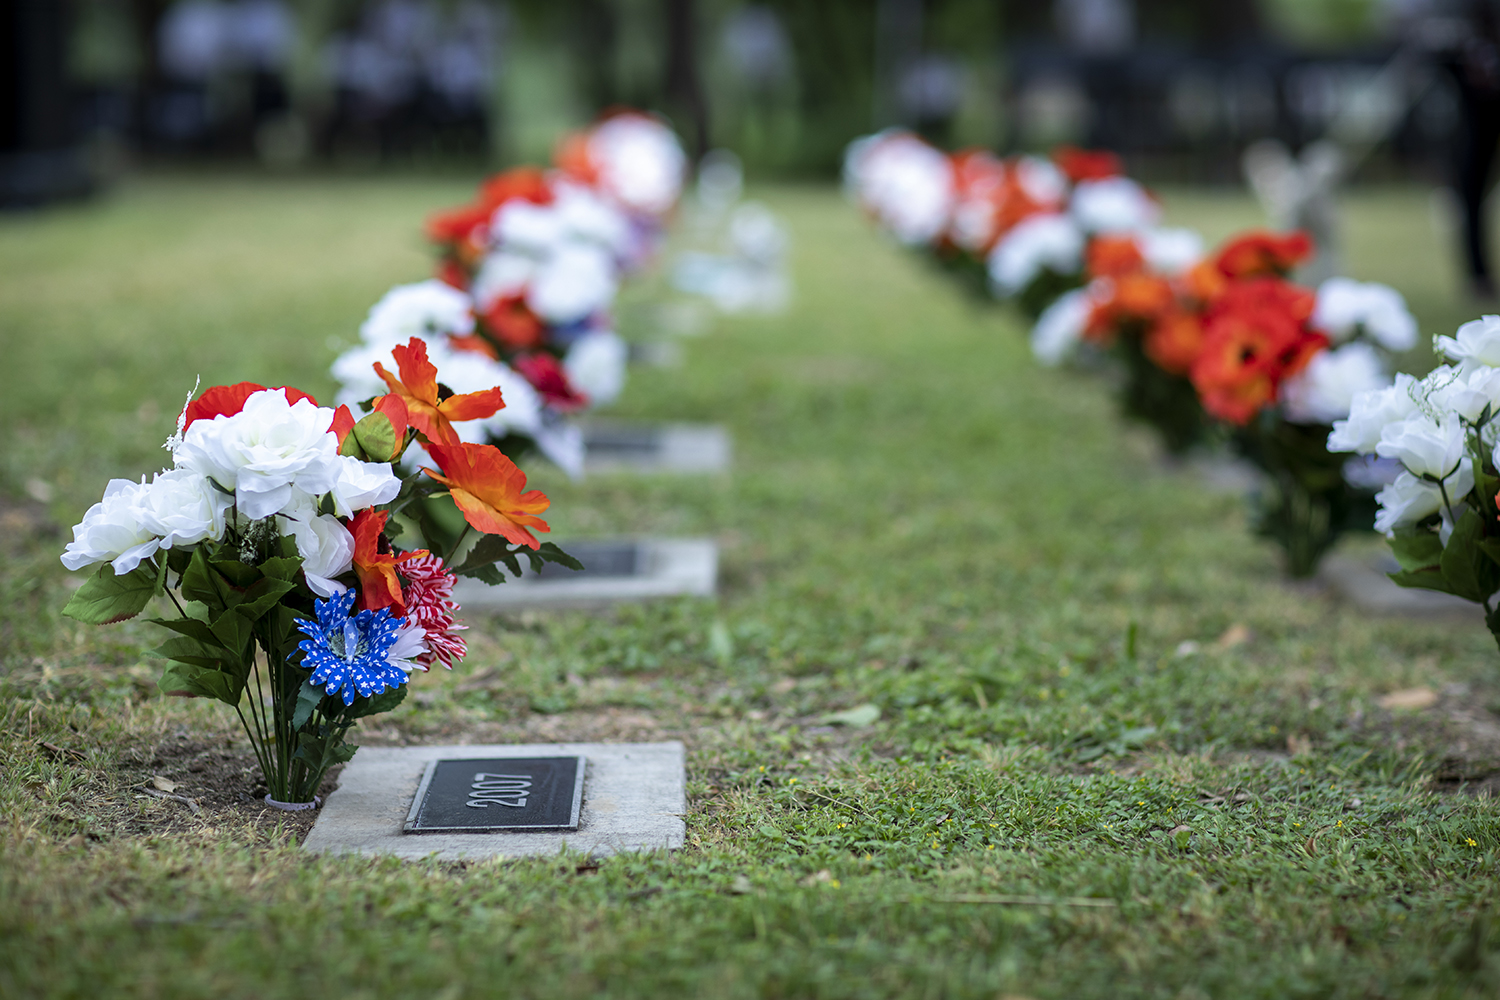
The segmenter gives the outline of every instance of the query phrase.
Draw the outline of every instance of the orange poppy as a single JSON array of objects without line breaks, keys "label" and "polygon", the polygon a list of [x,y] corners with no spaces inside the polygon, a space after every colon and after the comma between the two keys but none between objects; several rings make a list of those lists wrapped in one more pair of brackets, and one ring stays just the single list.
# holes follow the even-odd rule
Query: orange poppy
[{"label": "orange poppy", "polygon": [[451,423],[489,417],[505,406],[501,391],[498,387],[473,393],[456,394],[440,400],[436,367],[428,360],[425,342],[414,336],[406,346],[392,348],[392,355],[397,362],[400,378],[390,375],[379,361],[373,364],[373,368],[405,405],[409,422],[430,442],[456,444],[460,440]]},{"label": "orange poppy", "polygon": [[426,475],[449,487],[450,495],[470,525],[484,533],[501,535],[509,542],[535,550],[540,544],[529,528],[548,533],[551,528],[538,516],[551,505],[545,494],[536,490],[526,491],[526,475],[497,448],[486,445],[460,443],[453,445],[432,444],[428,448],[429,453],[442,469],[442,473],[424,468]]}]

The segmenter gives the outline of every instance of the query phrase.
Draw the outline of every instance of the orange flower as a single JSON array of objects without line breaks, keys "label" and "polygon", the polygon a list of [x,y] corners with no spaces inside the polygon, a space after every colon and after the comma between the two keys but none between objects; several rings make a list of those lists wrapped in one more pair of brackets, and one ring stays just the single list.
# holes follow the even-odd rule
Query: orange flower
[{"label": "orange flower", "polygon": [[1246,233],[1232,240],[1223,247],[1216,258],[1216,264],[1221,273],[1230,278],[1250,278],[1268,276],[1283,277],[1310,256],[1313,248],[1311,239],[1306,232],[1298,231],[1280,235],[1267,231],[1256,230]]},{"label": "orange flower", "polygon": [[394,607],[399,614],[405,614],[405,606],[397,566],[406,561],[428,555],[427,549],[398,554],[392,552],[382,534],[389,512],[367,509],[358,512],[349,526],[355,542],[353,565],[360,584],[359,609],[364,610],[377,610],[384,607]]},{"label": "orange flower", "polygon": [[453,445],[432,444],[428,448],[429,454],[442,468],[444,474],[423,468],[427,475],[449,487],[450,494],[469,524],[484,533],[501,535],[509,542],[536,550],[540,544],[529,528],[549,533],[550,527],[538,516],[549,507],[550,501],[541,491],[525,491],[526,476],[508,457],[492,446],[460,443]]},{"label": "orange flower", "polygon": [[1152,324],[1157,317],[1176,307],[1176,299],[1170,284],[1165,279],[1149,274],[1129,274],[1101,283],[1109,288],[1108,296],[1096,302],[1084,334],[1092,339],[1107,340],[1130,324]]},{"label": "orange flower", "polygon": [[405,405],[409,422],[430,442],[456,444],[460,440],[451,423],[490,417],[505,405],[499,387],[473,393],[452,395],[446,399],[439,399],[436,369],[428,359],[425,342],[414,336],[406,346],[397,346],[391,350],[401,375],[399,379],[387,372],[380,362],[374,363],[373,368]]},{"label": "orange flower", "polygon": [[553,198],[550,185],[544,173],[536,167],[519,167],[490,177],[482,184],[475,202],[431,216],[426,223],[427,236],[432,241],[449,247],[458,261],[446,264],[440,275],[451,285],[464,266],[473,267],[485,251],[488,240],[488,227],[495,210],[506,201],[520,198],[538,204],[550,203]]},{"label": "orange flower", "polygon": [[1229,280],[1219,269],[1216,260],[1205,259],[1192,267],[1182,279],[1183,288],[1186,295],[1204,305],[1212,304],[1229,289]]},{"label": "orange flower", "polygon": [[1063,146],[1055,150],[1052,155],[1053,161],[1074,184],[1084,181],[1098,180],[1120,175],[1123,171],[1122,162],[1116,153],[1103,150],[1087,150],[1072,146]]},{"label": "orange flower", "polygon": [[1144,270],[1145,259],[1135,239],[1128,235],[1111,236],[1099,236],[1089,243],[1086,253],[1086,269],[1091,277],[1115,277]]},{"label": "orange flower", "polygon": [[1173,310],[1159,317],[1147,333],[1143,343],[1143,348],[1147,356],[1163,370],[1175,375],[1187,375],[1202,350],[1204,332],[1200,318],[1189,312]]}]

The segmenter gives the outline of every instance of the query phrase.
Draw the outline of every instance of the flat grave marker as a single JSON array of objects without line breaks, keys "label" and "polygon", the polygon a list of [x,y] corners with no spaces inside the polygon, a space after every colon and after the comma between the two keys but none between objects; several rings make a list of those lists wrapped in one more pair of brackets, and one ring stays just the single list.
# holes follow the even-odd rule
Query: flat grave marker
[{"label": "flat grave marker", "polygon": [[728,432],[723,426],[672,423],[656,424],[605,423],[589,423],[583,427],[585,474],[632,472],[641,473],[708,474],[726,472],[731,464],[732,448]]},{"label": "flat grave marker", "polygon": [[596,608],[624,602],[676,596],[714,596],[717,580],[717,545],[710,539],[638,539],[560,540],[559,545],[585,565],[582,572],[547,563],[538,574],[526,569],[522,576],[493,587],[472,579],[460,579],[453,596],[463,609],[478,611],[512,611],[532,609]]},{"label": "flat grave marker", "polygon": [[[305,849],[319,853],[352,853],[446,860],[549,855],[566,849],[599,856],[631,851],[680,848],[684,842],[685,784],[684,749],[680,742],[661,743],[470,745],[391,748],[362,747],[340,775],[305,842]],[[508,821],[541,820],[538,824],[500,825],[490,815],[502,809]],[[551,826],[558,819],[571,826]]]}]

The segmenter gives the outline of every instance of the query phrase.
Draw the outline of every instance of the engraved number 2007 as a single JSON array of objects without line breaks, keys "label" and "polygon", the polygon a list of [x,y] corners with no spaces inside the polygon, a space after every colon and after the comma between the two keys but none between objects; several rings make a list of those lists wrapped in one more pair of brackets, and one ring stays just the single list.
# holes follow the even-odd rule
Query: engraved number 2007
[{"label": "engraved number 2007", "polygon": [[486,808],[491,804],[514,808],[525,808],[532,783],[530,775],[493,774],[481,772],[475,774],[466,806],[473,808]]}]

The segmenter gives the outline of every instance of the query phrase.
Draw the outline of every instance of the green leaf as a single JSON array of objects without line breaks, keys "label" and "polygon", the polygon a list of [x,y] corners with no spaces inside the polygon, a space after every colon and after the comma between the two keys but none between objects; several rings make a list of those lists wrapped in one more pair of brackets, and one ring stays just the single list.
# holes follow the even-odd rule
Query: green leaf
[{"label": "green leaf", "polygon": [[1489,560],[1478,550],[1477,543],[1483,538],[1483,525],[1477,512],[1471,509],[1466,511],[1459,519],[1443,551],[1439,564],[1444,578],[1455,595],[1477,602],[1483,602],[1495,589],[1488,578],[1494,575],[1483,571]]},{"label": "green leaf", "polygon": [[215,698],[231,706],[237,706],[244,688],[245,679],[223,671],[174,661],[163,672],[157,684],[163,692],[169,695]]},{"label": "green leaf", "polygon": [[295,589],[297,585],[290,581],[263,577],[245,590],[242,600],[233,607],[234,612],[250,621],[256,621],[278,604],[282,596]]},{"label": "green leaf", "polygon": [[390,462],[397,453],[398,443],[394,427],[387,414],[377,411],[364,417],[356,423],[350,436],[356,438],[360,446],[373,462]]},{"label": "green leaf", "polygon": [[210,565],[205,547],[201,546],[194,550],[192,557],[182,575],[180,586],[183,596],[192,601],[200,602],[213,612],[220,611],[226,606],[225,595],[229,591],[223,580]]},{"label": "green leaf", "polygon": [[560,548],[554,542],[542,542],[536,554],[546,561],[558,564],[575,571],[582,571],[584,568],[583,564]]},{"label": "green leaf", "polygon": [[235,608],[223,612],[211,623],[210,629],[218,642],[228,649],[241,653],[245,652],[253,641],[253,625],[251,620],[237,613]]},{"label": "green leaf", "polygon": [[881,717],[881,710],[877,705],[866,703],[841,712],[829,713],[820,718],[820,723],[827,725],[842,725],[856,728],[869,726],[875,723]]},{"label": "green leaf", "polygon": [[295,556],[272,557],[262,562],[259,567],[264,576],[273,580],[283,581],[295,585],[297,574],[301,568],[303,561],[301,557]]},{"label": "green leaf", "polygon": [[153,623],[203,643],[214,645],[223,645],[220,639],[215,634],[209,624],[198,619],[189,617],[178,619],[167,619],[157,618],[148,620]]},{"label": "green leaf", "polygon": [[462,569],[455,571],[457,576],[470,577],[490,585],[499,585],[505,583],[508,578],[492,563],[471,569]]},{"label": "green leaf", "polygon": [[109,624],[133,618],[143,610],[157,591],[157,583],[160,574],[156,566],[144,562],[134,570],[122,575],[116,575],[112,567],[106,563],[74,592],[63,609],[63,614],[87,624]]},{"label": "green leaf", "polygon": [[263,575],[257,567],[245,564],[237,559],[214,559],[210,561],[210,567],[232,586],[243,589],[250,586]]},{"label": "green leaf", "polygon": [[1414,571],[1437,566],[1442,558],[1443,547],[1438,534],[1430,530],[1413,528],[1397,532],[1388,542],[1393,555],[1403,570]]},{"label": "green leaf", "polygon": [[357,699],[354,705],[346,709],[345,718],[356,719],[393,710],[405,699],[409,684],[403,684],[398,687],[389,689],[382,693],[368,698]]},{"label": "green leaf", "polygon": [[309,679],[304,679],[297,697],[291,723],[293,730],[299,730],[310,720],[314,711],[318,708],[324,697],[324,693],[312,684]]},{"label": "green leaf", "polygon": [[510,552],[510,546],[501,535],[486,534],[479,539],[468,554],[464,562],[454,572],[462,573],[492,564]]}]

